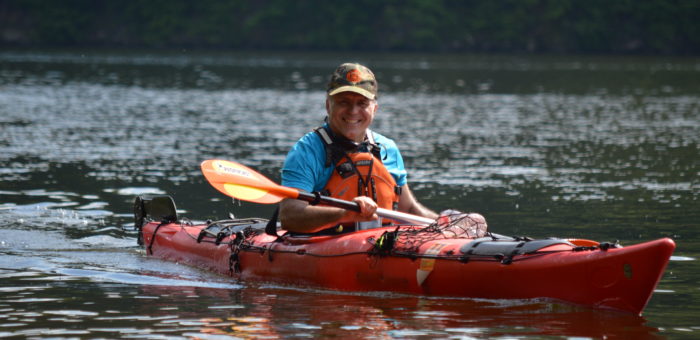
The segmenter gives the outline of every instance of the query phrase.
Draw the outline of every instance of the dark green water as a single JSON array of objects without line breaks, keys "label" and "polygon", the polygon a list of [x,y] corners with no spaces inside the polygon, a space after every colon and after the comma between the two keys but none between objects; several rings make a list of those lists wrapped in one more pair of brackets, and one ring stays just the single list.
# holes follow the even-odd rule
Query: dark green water
[{"label": "dark green water", "polygon": [[[251,338],[277,337],[410,338],[697,338],[700,331],[700,244],[700,59],[609,57],[564,57],[284,54],[111,51],[2,51],[0,59],[0,337],[35,338]],[[135,194],[164,193],[174,196],[182,215],[194,219],[269,216],[273,207],[231,201],[210,188],[197,169],[201,160],[212,158],[232,159],[250,166],[277,180],[284,155],[297,138],[321,123],[324,115],[324,84],[331,69],[347,59],[370,64],[379,79],[381,95],[374,128],[398,141],[409,171],[409,181],[422,202],[435,210],[450,208],[484,213],[493,232],[540,237],[575,237],[629,244],[671,236],[679,247],[642,317],[540,301],[493,301],[348,294],[238,282],[192,268],[147,258],[137,246],[130,211]]]}]

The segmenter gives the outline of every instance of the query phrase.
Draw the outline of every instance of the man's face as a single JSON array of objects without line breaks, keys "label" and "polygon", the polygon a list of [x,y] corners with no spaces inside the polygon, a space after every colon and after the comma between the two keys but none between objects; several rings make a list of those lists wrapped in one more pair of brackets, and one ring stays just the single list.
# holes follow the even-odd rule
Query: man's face
[{"label": "man's face", "polygon": [[365,137],[365,132],[372,122],[377,109],[377,105],[376,101],[367,98],[359,94],[352,92],[342,92],[327,98],[326,107],[329,118],[329,124],[333,132],[356,142],[362,142]]}]

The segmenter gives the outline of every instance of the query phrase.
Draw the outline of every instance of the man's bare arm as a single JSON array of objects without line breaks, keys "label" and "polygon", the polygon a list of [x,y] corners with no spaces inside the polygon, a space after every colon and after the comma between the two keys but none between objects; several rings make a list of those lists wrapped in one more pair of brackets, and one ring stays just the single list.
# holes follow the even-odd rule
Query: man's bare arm
[{"label": "man's bare arm", "polygon": [[360,206],[361,212],[356,212],[334,207],[324,206],[314,206],[310,205],[306,202],[294,199],[285,199],[280,204],[279,217],[283,229],[296,232],[310,233],[319,231],[325,228],[330,224],[337,223],[363,221],[373,220],[378,218],[375,212],[377,207],[376,203],[367,197],[362,196],[352,199]]},{"label": "man's bare arm", "polygon": [[435,212],[427,208],[418,202],[415,198],[412,192],[407,184],[402,187],[401,195],[399,202],[399,211],[421,216],[428,218],[437,219],[439,215]]}]

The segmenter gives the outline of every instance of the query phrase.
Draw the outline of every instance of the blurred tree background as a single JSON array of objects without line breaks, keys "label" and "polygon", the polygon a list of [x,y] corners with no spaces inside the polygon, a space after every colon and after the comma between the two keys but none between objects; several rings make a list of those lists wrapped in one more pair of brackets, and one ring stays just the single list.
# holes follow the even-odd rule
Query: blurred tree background
[{"label": "blurred tree background", "polygon": [[59,47],[117,47],[304,50],[320,50],[523,53],[699,55],[700,50],[700,0],[383,0],[328,1],[312,0],[64,0],[0,0],[0,46]]}]

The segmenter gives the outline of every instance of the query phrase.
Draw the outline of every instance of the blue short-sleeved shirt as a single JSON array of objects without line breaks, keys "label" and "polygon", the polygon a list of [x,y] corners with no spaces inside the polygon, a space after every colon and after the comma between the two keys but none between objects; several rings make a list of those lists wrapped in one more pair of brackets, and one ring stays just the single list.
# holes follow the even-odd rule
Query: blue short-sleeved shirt
[{"label": "blue short-sleeved shirt", "polygon": [[[326,156],[324,143],[319,135],[313,131],[303,136],[292,148],[287,155],[282,171],[282,185],[299,189],[309,192],[322,191],[332,175],[334,165],[326,167]],[[380,145],[382,162],[394,178],[398,186],[402,186],[406,184],[407,173],[399,150],[394,141],[375,132],[372,132],[376,144]]]}]

